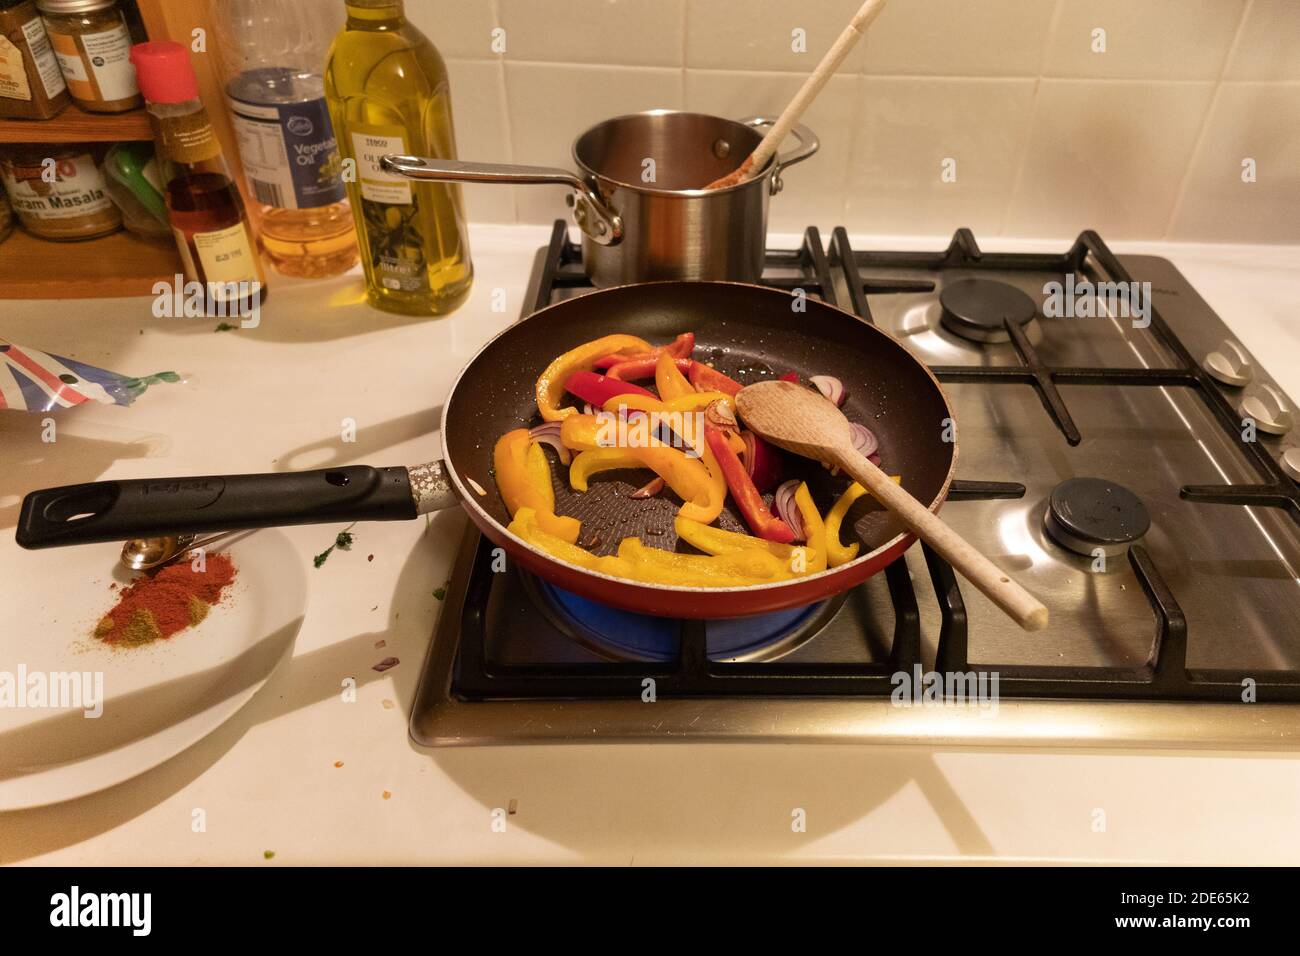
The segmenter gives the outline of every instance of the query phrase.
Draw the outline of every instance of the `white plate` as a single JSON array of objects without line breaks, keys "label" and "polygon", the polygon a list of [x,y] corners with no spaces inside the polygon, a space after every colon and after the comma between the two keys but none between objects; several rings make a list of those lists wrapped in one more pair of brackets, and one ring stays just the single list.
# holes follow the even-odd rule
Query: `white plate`
[{"label": "white plate", "polygon": [[125,584],[135,576],[116,563],[121,545],[107,544],[22,553],[22,580],[9,582],[19,609],[0,630],[0,671],[17,676],[21,667],[47,685],[51,674],[102,674],[103,713],[97,719],[85,716],[82,709],[0,706],[0,812],[43,805],[94,793],[155,767],[205,737],[228,719],[258,691],[282,658],[290,654],[306,608],[306,575],[298,552],[281,532],[271,529],[248,533],[216,547],[232,555],[238,574],[222,600],[200,624],[149,645],[116,649],[92,637],[95,624],[118,598],[110,583]]}]

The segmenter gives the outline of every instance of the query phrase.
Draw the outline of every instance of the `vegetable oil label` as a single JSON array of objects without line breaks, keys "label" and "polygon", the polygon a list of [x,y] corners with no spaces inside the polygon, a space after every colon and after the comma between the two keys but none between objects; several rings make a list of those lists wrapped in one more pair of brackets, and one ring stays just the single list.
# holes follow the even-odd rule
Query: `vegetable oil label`
[{"label": "vegetable oil label", "polygon": [[41,18],[34,18],[21,26],[40,79],[48,98],[52,99],[67,89],[59,64],[52,49]]},{"label": "vegetable oil label", "polygon": [[135,71],[129,60],[131,42],[127,27],[123,24],[106,31],[82,34],[75,36],[49,31],[50,39],[66,80],[73,96],[81,100],[92,101],[98,100],[111,101],[131,98],[138,93]]},{"label": "vegetable oil label", "polygon": [[345,197],[345,187],[341,178],[339,153],[324,99],[287,104],[255,104],[231,97],[230,101],[240,154],[251,191],[258,203],[284,209],[316,208],[341,202]]},{"label": "vegetable oil label", "polygon": [[[202,271],[202,279],[209,284],[232,284],[258,281],[258,266],[246,226],[242,221],[225,229],[193,233],[192,240]],[[240,298],[241,293],[234,289],[226,289],[216,285],[211,285],[212,294],[219,300]],[[185,235],[179,230],[175,230],[179,247],[186,248]]]},{"label": "vegetable oil label", "polygon": [[420,213],[420,196],[416,195],[409,180],[386,172],[379,167],[379,158],[386,154],[407,154],[407,148],[401,127],[369,127],[362,131],[353,131],[351,135],[356,157],[366,244],[374,282],[385,289],[407,292],[427,292],[431,290]]},{"label": "vegetable oil label", "polygon": [[13,209],[18,213],[36,220],[69,219],[97,213],[107,209],[111,205],[102,176],[89,154],[56,160],[56,180],[48,183],[42,175],[43,167],[39,165],[27,166],[7,161],[0,165],[0,172]]}]

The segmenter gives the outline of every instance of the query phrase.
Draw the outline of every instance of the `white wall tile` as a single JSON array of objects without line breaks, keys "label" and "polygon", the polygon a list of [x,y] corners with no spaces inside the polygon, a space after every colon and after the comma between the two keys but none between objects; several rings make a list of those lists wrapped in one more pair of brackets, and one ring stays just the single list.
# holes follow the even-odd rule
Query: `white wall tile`
[{"label": "white wall tile", "polygon": [[[986,235],[997,230],[1012,189],[1015,167],[1027,134],[1035,81],[1027,79],[868,78],[862,77],[863,92],[848,180],[846,223],[850,229],[874,232],[946,234],[963,225]],[[956,160],[956,181],[944,182],[941,175],[945,159]]]},{"label": "white wall tile", "polygon": [[[1170,80],[1179,79],[1214,79],[1219,76],[1243,12],[1246,0],[1061,0],[1062,6],[1048,48],[1044,71],[1047,76]],[[1097,27],[1105,30],[1106,53],[1092,51],[1092,33]]]},{"label": "white wall tile", "polygon": [[[449,80],[451,86],[458,155],[460,159],[493,162],[509,162],[511,157],[503,64],[497,62],[477,60],[447,60]],[[475,222],[513,222],[515,218],[515,187],[466,184],[462,186],[468,219]]]},{"label": "white wall tile", "polygon": [[498,55],[491,50],[492,31],[497,25],[493,0],[405,0],[404,6],[408,20],[429,38],[444,58],[479,59],[497,59]]},{"label": "white wall tile", "polygon": [[[1195,154],[1170,229],[1170,236],[1181,239],[1262,242],[1300,243],[1300,83],[1224,83],[1218,90],[1199,148]],[[1254,159],[1256,182],[1243,182],[1243,159]]]},{"label": "white wall tile", "polygon": [[[857,78],[852,76],[834,76],[803,118],[803,122],[820,140],[819,152],[783,173],[784,190],[771,200],[769,228],[780,231],[800,231],[811,223],[827,229],[839,223],[843,213],[846,178],[858,92]],[[737,119],[755,115],[777,116],[804,81],[798,74],[686,70],[685,104],[688,110]],[[797,145],[793,135],[787,142],[786,151]]]},{"label": "white wall tile", "polygon": [[[862,0],[742,0],[690,0],[686,12],[686,67],[810,73],[860,7]],[[864,44],[860,42],[841,67],[842,71],[855,72],[861,67]],[[792,32],[802,28],[806,41],[806,52],[798,53],[792,50]]]},{"label": "white wall tile", "polygon": [[1254,0],[1249,7],[1239,40],[1230,58],[1224,77],[1231,80],[1300,80],[1300,3],[1295,0]]},{"label": "white wall tile", "polygon": [[1038,75],[1055,7],[1055,0],[982,0],[976,4],[967,0],[892,0],[861,42],[866,46],[864,71],[870,74],[891,74],[1031,76]]},{"label": "white wall tile", "polygon": [[[514,160],[522,164],[558,166],[575,169],[571,154],[572,141],[593,124],[622,114],[656,108],[681,109],[683,102],[683,70],[662,68],[506,63],[507,92]],[[564,188],[547,186],[518,187],[517,206],[520,222],[547,222],[568,216]]]},{"label": "white wall tile", "polygon": [[1009,206],[1004,231],[1012,235],[1062,237],[1093,227],[1109,238],[1158,238],[1163,234],[1213,91],[1213,83],[1047,80],[1040,81],[1020,182]]},{"label": "white wall tile", "polygon": [[502,24],[507,32],[507,57],[511,59],[568,63],[597,63],[626,65],[681,66],[683,62],[683,25],[685,0],[498,0]]}]

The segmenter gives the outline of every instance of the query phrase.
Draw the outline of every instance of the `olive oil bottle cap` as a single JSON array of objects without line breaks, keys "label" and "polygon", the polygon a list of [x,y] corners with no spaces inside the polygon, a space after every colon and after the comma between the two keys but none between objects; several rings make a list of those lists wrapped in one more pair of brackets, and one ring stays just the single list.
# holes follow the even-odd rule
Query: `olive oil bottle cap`
[{"label": "olive oil bottle cap", "polygon": [[152,41],[131,46],[130,59],[136,69],[138,85],[146,100],[153,103],[171,104],[182,103],[199,98],[199,89],[186,47],[174,41]]}]

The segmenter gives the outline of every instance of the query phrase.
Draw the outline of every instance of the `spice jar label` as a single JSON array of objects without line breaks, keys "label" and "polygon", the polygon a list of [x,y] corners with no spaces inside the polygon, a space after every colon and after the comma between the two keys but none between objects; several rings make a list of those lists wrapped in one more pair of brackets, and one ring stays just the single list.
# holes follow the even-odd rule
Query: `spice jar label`
[{"label": "spice jar label", "polygon": [[102,98],[108,101],[127,99],[135,96],[139,93],[134,68],[129,61],[131,41],[127,28],[123,25],[108,31],[82,34],[81,39]]},{"label": "spice jar label", "polygon": [[31,101],[32,95],[21,50],[6,37],[0,34],[0,97],[25,101]]},{"label": "spice jar label", "polygon": [[80,101],[95,103],[129,99],[138,94],[134,68],[129,62],[130,36],[124,24],[106,31],[75,35],[49,30],[49,38],[72,95]]},{"label": "spice jar label", "polygon": [[36,17],[22,24],[21,28],[47,96],[51,100],[67,90],[60,67],[52,49],[41,18]]},{"label": "spice jar label", "polygon": [[89,153],[71,158],[59,159],[56,164],[57,179],[51,184],[41,177],[42,166],[25,166],[10,162],[4,163],[2,168],[4,183],[14,210],[28,225],[54,220],[75,219],[94,215],[111,207],[102,176]]}]

